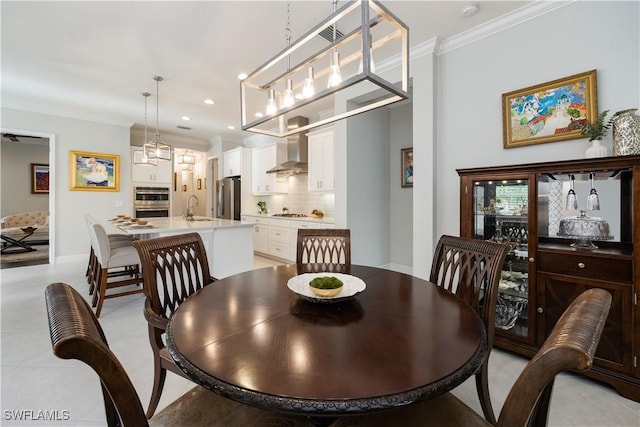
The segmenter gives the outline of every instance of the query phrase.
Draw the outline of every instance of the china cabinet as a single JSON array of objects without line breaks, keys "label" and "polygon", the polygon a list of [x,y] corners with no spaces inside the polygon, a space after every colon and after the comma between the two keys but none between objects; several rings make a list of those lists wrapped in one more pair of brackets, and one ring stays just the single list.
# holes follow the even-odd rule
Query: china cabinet
[{"label": "china cabinet", "polygon": [[495,346],[531,357],[541,346],[565,308],[584,290],[595,287],[606,289],[612,296],[612,306],[596,354],[594,367],[584,375],[612,385],[623,396],[640,402],[640,368],[637,363],[640,352],[640,309],[637,302],[640,291],[640,155],[598,158],[457,170],[460,180],[460,236],[499,242],[510,247],[501,275],[496,312]]}]

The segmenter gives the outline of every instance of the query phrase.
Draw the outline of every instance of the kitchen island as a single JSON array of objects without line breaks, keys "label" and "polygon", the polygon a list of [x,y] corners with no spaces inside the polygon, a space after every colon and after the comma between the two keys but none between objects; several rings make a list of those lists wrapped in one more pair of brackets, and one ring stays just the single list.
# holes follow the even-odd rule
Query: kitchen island
[{"label": "kitchen island", "polygon": [[221,278],[253,269],[253,224],[244,224],[239,221],[215,218],[196,217],[192,220],[186,220],[180,217],[169,217],[167,218],[148,218],[148,224],[144,226],[111,220],[107,222],[110,232],[117,232],[126,234],[139,239],[147,239],[194,232],[199,233],[206,248],[209,265],[212,275],[217,278]]}]

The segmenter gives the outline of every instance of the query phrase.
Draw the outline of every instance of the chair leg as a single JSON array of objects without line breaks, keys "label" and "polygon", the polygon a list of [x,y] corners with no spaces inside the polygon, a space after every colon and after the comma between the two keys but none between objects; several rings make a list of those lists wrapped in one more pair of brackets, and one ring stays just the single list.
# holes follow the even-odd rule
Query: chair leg
[{"label": "chair leg", "polygon": [[488,376],[488,357],[482,365],[480,371],[476,375],[476,387],[483,413],[486,420],[493,425],[497,424],[490,398]]},{"label": "chair leg", "polygon": [[102,268],[101,271],[98,288],[95,291],[96,294],[99,294],[97,303],[96,312],[96,318],[99,318],[102,307],[106,294],[107,285],[108,277],[108,272],[106,268]]},{"label": "chair leg", "polygon": [[163,368],[162,369],[160,357],[154,354],[154,381],[152,391],[152,393],[149,404],[146,414],[147,419],[151,419],[155,412],[159,402],[162,392],[166,377],[167,370]]}]

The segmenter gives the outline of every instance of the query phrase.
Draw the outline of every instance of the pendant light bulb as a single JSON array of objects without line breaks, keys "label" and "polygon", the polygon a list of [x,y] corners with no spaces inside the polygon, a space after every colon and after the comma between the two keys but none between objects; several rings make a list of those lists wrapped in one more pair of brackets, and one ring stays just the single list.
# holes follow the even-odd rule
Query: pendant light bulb
[{"label": "pendant light bulb", "polygon": [[328,88],[334,87],[340,84],[342,81],[339,59],[339,52],[336,50],[331,53],[330,73],[328,81]]},{"label": "pendant light bulb", "polygon": [[268,91],[268,98],[266,110],[266,114],[268,115],[272,115],[276,113],[277,111],[277,107],[275,97],[275,90],[271,87]]},{"label": "pendant light bulb", "polygon": [[302,94],[303,98],[307,99],[312,97],[315,93],[314,78],[314,71],[312,66],[309,66],[307,69],[305,81],[303,88]]},{"label": "pendant light bulb", "polygon": [[293,91],[293,86],[292,81],[289,77],[286,81],[286,87],[282,101],[282,108],[287,108],[292,107],[295,101]]},{"label": "pendant light bulb", "polygon": [[[369,54],[369,63],[370,67],[369,68],[371,73],[375,73],[375,65],[373,57],[372,41],[370,39]],[[361,57],[358,69],[358,74],[359,74],[363,72],[363,57]]]}]

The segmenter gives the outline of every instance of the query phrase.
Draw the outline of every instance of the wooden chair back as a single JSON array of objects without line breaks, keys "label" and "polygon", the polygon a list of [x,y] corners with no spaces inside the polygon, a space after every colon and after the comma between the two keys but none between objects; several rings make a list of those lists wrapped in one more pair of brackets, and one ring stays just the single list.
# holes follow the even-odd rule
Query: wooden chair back
[{"label": "wooden chair back", "polygon": [[308,264],[321,265],[331,269],[345,271],[349,269],[351,265],[350,229],[298,229],[296,263],[300,265]]},{"label": "wooden chair back", "polygon": [[491,242],[466,238],[443,235],[436,246],[430,276],[430,281],[460,297],[477,310],[483,321],[487,330],[489,348],[492,348],[495,326],[495,315],[497,295],[502,266],[509,250],[509,246]]},{"label": "wooden chair back", "polygon": [[89,365],[99,376],[103,393],[108,426],[147,426],[147,420],[135,388],[123,367],[108,346],[104,333],[93,312],[81,295],[70,286],[62,283],[55,283],[48,286],[45,291],[45,297],[49,323],[49,328],[54,355],[64,359],[77,359]]},{"label": "wooden chair back", "polygon": [[135,241],[134,246],[138,252],[141,261],[146,299],[146,304],[153,314],[166,322],[173,313],[184,300],[197,291],[215,280],[210,274],[209,264],[205,248],[199,233],[188,233],[178,235]]},{"label": "wooden chair back", "polygon": [[551,393],[555,377],[558,373],[568,370],[584,371],[591,368],[595,352],[610,309],[612,297],[606,290],[594,288],[581,293],[565,311],[558,321],[543,345],[527,365],[512,387],[504,403],[497,425],[501,427],[526,426],[546,427]]}]

